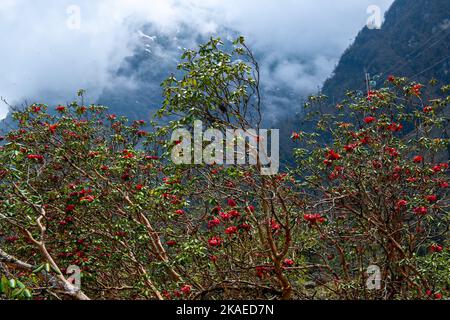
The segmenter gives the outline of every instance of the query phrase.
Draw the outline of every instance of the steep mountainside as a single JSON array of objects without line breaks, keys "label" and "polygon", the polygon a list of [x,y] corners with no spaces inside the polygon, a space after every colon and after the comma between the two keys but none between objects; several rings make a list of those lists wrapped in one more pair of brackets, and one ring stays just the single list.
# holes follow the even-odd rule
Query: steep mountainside
[{"label": "steep mountainside", "polygon": [[[332,75],[323,85],[322,91],[329,99],[329,107],[324,107],[321,112],[334,112],[336,104],[345,98],[345,93],[349,90],[360,91],[360,94],[365,94],[366,88],[365,73],[370,74],[371,84],[374,88],[381,86],[389,75],[404,76],[418,82],[424,83],[433,78],[438,80],[439,85],[432,88],[427,86],[428,94],[435,95],[440,94],[439,88],[443,85],[450,83],[450,0],[396,0],[386,14],[384,24],[380,30],[372,30],[365,28],[360,32],[352,45],[346,50]],[[289,117],[273,126],[280,128],[283,141],[281,153],[285,163],[293,162],[290,156],[295,145],[289,138],[294,130],[313,130],[312,124],[303,120],[301,116]]]},{"label": "steep mountainside", "polygon": [[375,85],[381,84],[388,75],[406,76],[413,80],[420,82],[425,82],[433,77],[442,83],[449,82],[450,76],[450,0],[396,0],[385,16],[385,22],[380,30],[371,30],[365,27],[358,35],[354,43],[343,55],[334,73],[325,83],[323,87],[323,93],[329,96],[331,102],[336,102],[340,100],[347,90],[365,90],[365,72],[369,73]]}]

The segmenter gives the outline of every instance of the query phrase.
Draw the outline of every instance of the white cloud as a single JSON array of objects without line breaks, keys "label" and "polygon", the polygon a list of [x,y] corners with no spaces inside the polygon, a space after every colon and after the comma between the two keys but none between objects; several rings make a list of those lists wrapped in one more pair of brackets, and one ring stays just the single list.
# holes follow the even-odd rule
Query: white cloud
[{"label": "white cloud", "polygon": [[[138,42],[136,30],[142,25],[149,22],[166,34],[174,33],[185,23],[202,33],[214,33],[219,26],[224,26],[238,31],[247,36],[251,45],[256,49],[268,52],[262,64],[269,80],[280,85],[286,84],[293,90],[307,91],[316,88],[331,72],[340,55],[367,20],[366,8],[372,4],[380,5],[384,12],[394,0],[175,0],[42,0],[38,1],[20,0],[0,0],[0,42],[2,46],[0,53],[0,95],[12,103],[19,103],[26,99],[30,102],[36,99],[50,103],[63,103],[74,98],[74,94],[79,87],[88,89],[93,100],[107,86],[115,84],[132,85],[131,79],[115,79],[111,76],[125,57],[129,55]],[[75,31],[67,27],[67,8],[74,4],[81,8],[81,28]],[[0,104],[0,118],[5,116],[6,108]]]}]

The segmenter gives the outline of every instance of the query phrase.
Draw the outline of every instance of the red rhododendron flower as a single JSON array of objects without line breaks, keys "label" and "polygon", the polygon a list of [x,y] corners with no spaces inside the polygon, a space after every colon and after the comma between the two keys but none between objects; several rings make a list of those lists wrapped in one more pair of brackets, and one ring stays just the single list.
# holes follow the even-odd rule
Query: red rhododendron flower
[{"label": "red rhododendron flower", "polygon": [[75,210],[76,206],[71,204],[72,205],[67,205],[66,210],[66,212],[73,212]]},{"label": "red rhododendron flower", "polygon": [[246,210],[251,213],[254,213],[255,211],[255,207],[252,205],[251,205],[247,207]]},{"label": "red rhododendron flower", "polygon": [[257,276],[257,277],[261,279],[263,278],[266,272],[266,268],[262,267],[257,267],[255,268]]},{"label": "red rhododendron flower", "polygon": [[124,156],[123,154],[123,159],[131,159],[135,158],[135,155],[131,152],[127,150],[126,150],[123,152]]},{"label": "red rhododendron flower", "polygon": [[304,219],[312,224],[316,224],[318,223],[320,224],[325,222],[327,220],[319,214],[305,214],[304,217]]},{"label": "red rhododendron flower", "polygon": [[141,184],[137,184],[139,185],[136,185],[136,190],[140,191],[145,187]]},{"label": "red rhododendron flower", "polygon": [[8,242],[13,243],[17,241],[18,240],[20,239],[16,236],[9,236],[11,237],[7,237],[4,239]]},{"label": "red rhododendron flower", "polygon": [[335,161],[341,159],[341,156],[333,150],[329,150],[326,155],[326,158],[331,161]]},{"label": "red rhododendron flower", "polygon": [[368,116],[370,117],[366,117],[364,120],[364,121],[366,124],[370,124],[376,121],[376,118],[372,116]]},{"label": "red rhododendron flower", "polygon": [[234,226],[227,228],[225,231],[226,234],[228,235],[232,235],[237,233],[238,232],[238,228],[235,226]]},{"label": "red rhododendron flower", "polygon": [[44,159],[45,158],[41,155],[31,154],[27,156],[28,159],[35,160],[39,160],[39,161]]},{"label": "red rhododendron flower", "polygon": [[238,218],[242,215],[236,210],[233,210],[228,213],[230,216],[230,217],[234,218]]},{"label": "red rhododendron flower", "polygon": [[400,124],[393,123],[388,126],[388,130],[394,132],[401,132],[399,131],[403,130],[403,126],[404,125]]},{"label": "red rhododendron flower", "polygon": [[229,213],[220,212],[219,214],[221,218],[225,221],[227,221],[231,219],[231,217]]},{"label": "red rhododendron flower", "polygon": [[344,147],[344,148],[346,152],[350,153],[354,151],[356,149],[357,145],[355,144],[351,144]]},{"label": "red rhododendron flower", "polygon": [[292,267],[295,263],[294,260],[290,259],[285,259],[283,262],[284,265],[288,267]]},{"label": "red rhododendron flower", "polygon": [[298,140],[300,140],[300,134],[295,132],[293,133],[292,134],[291,139],[295,141]]},{"label": "red rhododendron flower", "polygon": [[220,225],[221,223],[221,222],[218,218],[214,218],[214,219],[208,222],[208,228],[211,229],[216,227]]},{"label": "red rhododendron flower", "polygon": [[61,106],[58,106],[56,107],[56,111],[61,112],[63,112],[67,109],[65,107],[60,105]]},{"label": "red rhododendron flower", "polygon": [[414,209],[414,213],[418,215],[426,215],[428,213],[428,209],[425,207],[418,207]]},{"label": "red rhododendron flower", "polygon": [[382,168],[382,164],[381,162],[377,160],[373,160],[372,163],[372,164],[375,169],[379,169]]},{"label": "red rhododendron flower", "polygon": [[435,195],[429,195],[431,196],[426,196],[425,199],[430,203],[434,203],[438,201],[438,197]]},{"label": "red rhododendron flower", "polygon": [[394,82],[395,81],[395,77],[393,75],[389,75],[387,79],[388,79],[389,82]]},{"label": "red rhododendron flower", "polygon": [[417,84],[413,86],[412,89],[412,93],[417,96],[420,96],[421,94],[421,90],[423,86],[421,84]]},{"label": "red rhododendron flower", "polygon": [[181,288],[181,292],[183,292],[183,294],[187,295],[191,293],[191,287],[192,286],[186,285]]},{"label": "red rhododendron flower", "polygon": [[425,159],[421,156],[415,156],[413,160],[414,163],[422,163],[424,160]]},{"label": "red rhododendron flower", "polygon": [[185,211],[180,209],[178,210],[175,211],[175,212],[177,215],[181,216],[185,215]]},{"label": "red rhododendron flower", "polygon": [[173,240],[169,240],[171,241],[167,241],[166,243],[169,247],[173,247],[173,246],[177,245],[177,242]]},{"label": "red rhododendron flower", "polygon": [[146,160],[159,160],[159,157],[157,156],[146,156]]},{"label": "red rhododendron flower", "polygon": [[222,243],[222,239],[219,237],[218,236],[211,238],[208,242],[208,244],[212,247],[219,247]]},{"label": "red rhododendron flower", "polygon": [[368,136],[364,137],[361,139],[360,138],[360,143],[363,145],[367,145],[369,144],[371,140],[370,141],[370,137],[366,137]]},{"label": "red rhododendron flower", "polygon": [[50,131],[53,135],[56,133],[56,129],[57,129],[59,125],[57,124],[53,124],[55,125],[49,125],[49,127],[48,127]]},{"label": "red rhododendron flower", "polygon": [[426,106],[425,108],[424,106],[423,112],[425,113],[429,113],[433,112],[434,109],[430,106]]},{"label": "red rhododendron flower", "polygon": [[386,147],[385,149],[388,154],[392,157],[394,157],[394,158],[399,156],[399,152],[394,148],[390,147]]},{"label": "red rhododendron flower", "polygon": [[281,227],[273,218],[270,223],[270,226],[273,231],[277,231],[281,229]]},{"label": "red rhododendron flower", "polygon": [[437,293],[436,295],[435,293],[435,299],[437,300],[441,300],[443,296],[442,295],[441,293]]},{"label": "red rhododendron flower", "polygon": [[407,207],[406,206],[408,205],[408,202],[405,200],[399,200],[396,205],[397,210],[403,209]]},{"label": "red rhododendron flower", "polygon": [[441,182],[440,185],[441,188],[448,188],[449,187],[449,183],[447,182]]},{"label": "red rhododendron flower", "polygon": [[41,111],[41,106],[34,106],[36,105],[32,106],[32,112],[37,113]]},{"label": "red rhododendron flower", "polygon": [[232,199],[228,199],[227,204],[228,202],[228,206],[232,207],[236,207],[237,205],[236,201]]},{"label": "red rhododendron flower", "polygon": [[431,246],[430,249],[431,252],[435,252],[438,253],[443,251],[443,247],[439,245],[434,244],[434,245]]},{"label": "red rhododendron flower", "polygon": [[438,173],[441,172],[442,168],[441,165],[437,165],[432,168],[432,169],[434,173]]}]

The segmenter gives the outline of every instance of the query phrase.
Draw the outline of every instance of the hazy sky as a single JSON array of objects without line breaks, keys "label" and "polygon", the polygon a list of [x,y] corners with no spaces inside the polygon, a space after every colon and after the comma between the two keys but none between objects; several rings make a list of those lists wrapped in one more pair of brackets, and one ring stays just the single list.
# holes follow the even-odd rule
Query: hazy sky
[{"label": "hazy sky", "polygon": [[[94,98],[105,86],[116,85],[119,80],[126,86],[128,79],[114,79],[112,75],[122,60],[131,54],[136,45],[140,45],[136,31],[145,23],[152,23],[165,34],[175,33],[180,26],[186,23],[192,25],[202,34],[214,33],[221,26],[233,29],[246,36],[253,48],[266,52],[263,69],[273,68],[265,74],[274,83],[289,86],[292,90],[301,92],[315,89],[332,71],[340,56],[366,22],[370,14],[366,9],[371,5],[378,5],[384,13],[394,0],[145,0],[0,0],[0,42],[2,46],[0,53],[0,95],[11,103],[32,102],[64,103],[72,100],[77,89],[86,88]],[[0,103],[0,119],[6,115],[7,107]]]}]

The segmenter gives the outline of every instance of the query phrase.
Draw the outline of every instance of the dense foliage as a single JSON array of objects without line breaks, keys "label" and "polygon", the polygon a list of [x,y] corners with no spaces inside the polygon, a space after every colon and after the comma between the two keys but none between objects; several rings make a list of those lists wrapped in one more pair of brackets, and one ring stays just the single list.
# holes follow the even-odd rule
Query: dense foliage
[{"label": "dense foliage", "polygon": [[[171,76],[163,84],[165,102],[157,116],[167,119],[167,125],[149,130],[146,121],[129,122],[124,118],[109,113],[105,107],[74,102],[67,106],[51,107],[37,103],[13,115],[19,127],[5,136],[0,152],[0,249],[1,297],[8,299],[315,299],[449,299],[450,274],[448,242],[448,163],[441,156],[449,142],[441,135],[447,121],[439,116],[450,102],[450,98],[431,100],[421,95],[422,85],[391,76],[383,89],[369,92],[367,97],[351,96],[337,107],[336,116],[321,115],[315,132],[294,132],[292,138],[298,145],[295,155],[298,164],[274,176],[261,175],[261,166],[175,165],[170,161],[170,151],[179,141],[171,142],[168,135],[176,128],[190,126],[196,118],[219,130],[258,128],[263,115],[259,86],[259,67],[243,38],[238,38],[233,53],[224,52],[219,39],[213,39],[196,51],[187,51],[179,68],[182,78]],[[381,278],[381,288],[368,288],[369,266],[378,266]],[[72,282],[73,265],[81,269],[81,291]],[[312,97],[307,107],[323,104],[325,97]]]}]

